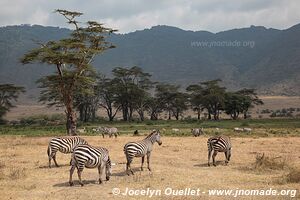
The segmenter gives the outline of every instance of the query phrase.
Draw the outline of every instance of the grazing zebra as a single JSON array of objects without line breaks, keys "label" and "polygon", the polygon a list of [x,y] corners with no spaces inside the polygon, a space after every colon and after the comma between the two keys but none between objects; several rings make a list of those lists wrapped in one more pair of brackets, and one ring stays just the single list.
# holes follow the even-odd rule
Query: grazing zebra
[{"label": "grazing zebra", "polygon": [[104,127],[97,127],[99,128],[94,128],[93,131],[96,132],[101,132],[101,133],[104,139],[105,134],[109,135],[110,138],[114,135],[116,139],[118,134],[119,134],[118,129],[114,127],[110,128]]},{"label": "grazing zebra", "polygon": [[[215,162],[215,158],[218,152],[224,152],[225,154],[225,158],[226,158],[225,162],[226,166],[227,164],[230,160],[231,154],[232,145],[231,144],[230,138],[226,136],[214,136],[210,138],[209,138],[207,142],[208,148],[208,166],[210,166],[210,160],[211,154],[212,154],[213,164],[215,166],[216,166]],[[212,153],[213,152],[213,155]]]},{"label": "grazing zebra", "polygon": [[102,182],[102,177],[105,167],[106,180],[108,181],[112,172],[111,167],[111,161],[109,156],[109,152],[106,148],[100,147],[96,148],[89,145],[78,145],[74,150],[73,154],[72,152],[71,165],[69,183],[71,187],[73,184],[72,177],[76,166],[77,169],[79,181],[80,185],[83,186],[83,183],[81,178],[81,174],[84,168],[98,168],[99,178],[99,183],[100,185],[103,181]]},{"label": "grazing zebra", "polygon": [[194,137],[197,137],[201,135],[202,134],[204,134],[203,129],[204,128],[199,129],[201,128],[195,128],[191,129],[191,132]]},{"label": "grazing zebra", "polygon": [[74,136],[70,137],[56,137],[51,139],[48,146],[47,152],[49,160],[49,168],[51,168],[51,160],[53,159],[54,162],[56,167],[58,167],[58,165],[56,161],[56,155],[57,151],[59,151],[66,154],[68,153],[72,153],[75,147],[80,144],[88,144],[85,140],[77,136]]},{"label": "grazing zebra", "polygon": [[243,132],[243,128],[240,128],[236,127],[232,130],[234,130],[234,132]]},{"label": "grazing zebra", "polygon": [[162,143],[160,133],[158,130],[153,130],[153,132],[146,137],[146,138],[141,141],[135,142],[131,142],[127,143],[124,147],[124,151],[127,161],[126,168],[126,172],[129,177],[129,170],[131,171],[132,175],[134,174],[130,166],[131,163],[134,157],[142,157],[141,171],[143,171],[143,167],[144,161],[145,156],[147,156],[147,161],[148,169],[151,173],[150,162],[150,160],[151,152],[153,148],[153,145],[156,141],[160,146]]}]

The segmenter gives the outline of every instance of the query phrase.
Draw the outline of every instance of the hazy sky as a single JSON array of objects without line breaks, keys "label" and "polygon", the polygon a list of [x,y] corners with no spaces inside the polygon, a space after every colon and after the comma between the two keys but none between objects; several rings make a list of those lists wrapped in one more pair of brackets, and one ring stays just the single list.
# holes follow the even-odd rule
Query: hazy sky
[{"label": "hazy sky", "polygon": [[273,28],[284,29],[296,24],[300,22],[300,0],[0,0],[0,26],[24,24],[37,24],[53,26],[67,27],[63,18],[52,12],[57,8],[83,12],[85,15],[79,21],[91,20],[95,20],[106,24],[106,26],[118,29],[122,33],[149,28],[156,25],[165,25],[176,26],[183,29],[190,30],[205,30],[215,32],[226,30],[234,28],[247,27],[251,25],[260,25]]}]

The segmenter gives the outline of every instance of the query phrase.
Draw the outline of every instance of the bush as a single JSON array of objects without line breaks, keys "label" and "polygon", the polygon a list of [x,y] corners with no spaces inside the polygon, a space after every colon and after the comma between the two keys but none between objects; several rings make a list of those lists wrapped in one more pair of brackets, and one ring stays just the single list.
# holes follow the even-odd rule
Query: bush
[{"label": "bush", "polygon": [[254,165],[254,169],[261,170],[282,170],[286,168],[287,166],[287,164],[286,159],[285,159],[281,157],[267,156],[266,157],[264,153],[262,155],[258,155],[256,156],[256,160]]},{"label": "bush", "polygon": [[300,183],[300,168],[292,168],[288,174],[286,176],[286,181],[289,183]]}]

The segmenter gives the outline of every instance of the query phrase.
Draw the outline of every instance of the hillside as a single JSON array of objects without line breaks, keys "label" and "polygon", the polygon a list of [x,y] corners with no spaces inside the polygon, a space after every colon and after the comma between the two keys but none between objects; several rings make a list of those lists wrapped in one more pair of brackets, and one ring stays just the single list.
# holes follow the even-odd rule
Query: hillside
[{"label": "hillside", "polygon": [[[115,66],[132,66],[136,65],[142,67],[145,71],[150,72],[155,80],[180,84],[185,86],[191,83],[217,78],[221,78],[226,86],[232,89],[237,89],[243,87],[255,87],[261,94],[276,95],[300,95],[300,89],[300,56],[300,24],[285,30],[279,30],[257,26],[252,26],[248,28],[237,29],[216,33],[212,33],[204,31],[186,31],[175,27],[165,26],[157,26],[147,29],[126,34],[113,34],[110,39],[117,47],[97,57],[93,64],[100,71],[107,74]],[[62,28],[52,27],[21,25],[23,26],[9,26],[0,28],[0,82],[8,82],[26,86],[29,91],[28,95],[33,98],[37,96],[35,81],[40,77],[51,72],[51,68],[39,64],[22,66],[19,62],[20,57],[29,50],[37,46],[37,41],[42,42],[66,37],[70,31]],[[193,45],[195,43],[221,43],[234,41],[242,43],[249,43],[253,45],[228,46],[220,45],[210,47]]]}]

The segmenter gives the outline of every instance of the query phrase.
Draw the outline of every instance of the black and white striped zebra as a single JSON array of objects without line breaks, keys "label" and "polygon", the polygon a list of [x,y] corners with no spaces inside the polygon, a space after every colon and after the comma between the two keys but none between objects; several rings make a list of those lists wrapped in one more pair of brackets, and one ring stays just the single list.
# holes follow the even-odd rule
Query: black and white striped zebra
[{"label": "black and white striped zebra", "polygon": [[58,167],[58,165],[56,161],[56,155],[57,151],[59,151],[66,154],[68,153],[72,153],[75,147],[80,144],[88,144],[85,140],[77,136],[71,136],[69,137],[58,137],[52,138],[50,142],[49,143],[47,151],[49,162],[49,168],[51,168],[51,160],[53,159],[54,162],[56,167]]},{"label": "black and white striped zebra", "polygon": [[225,154],[225,164],[228,165],[226,164],[230,161],[232,145],[231,144],[230,138],[226,136],[214,136],[210,138],[209,138],[207,142],[208,150],[208,166],[210,166],[210,159],[212,154],[213,164],[215,166],[216,166],[215,162],[215,158],[218,152],[224,152]]},{"label": "black and white striped zebra", "polygon": [[72,154],[71,162],[70,177],[69,182],[70,186],[73,186],[73,183],[72,178],[75,168],[77,168],[78,176],[80,185],[83,186],[83,183],[81,178],[81,174],[84,168],[98,168],[99,178],[99,183],[100,185],[103,181],[102,182],[102,177],[105,167],[106,180],[108,181],[112,172],[111,167],[111,161],[109,156],[109,152],[106,148],[100,147],[96,148],[89,145],[78,145],[74,150]]},{"label": "black and white striped zebra", "polygon": [[160,146],[162,143],[160,133],[158,130],[154,130],[151,134],[149,134],[146,138],[141,141],[135,142],[131,142],[127,143],[124,147],[124,151],[127,161],[126,168],[126,172],[128,176],[129,174],[129,170],[131,171],[132,175],[134,174],[130,166],[131,163],[134,157],[141,157],[142,159],[141,167],[141,171],[143,171],[143,167],[144,161],[145,156],[147,156],[147,161],[148,169],[151,173],[150,162],[150,160],[151,152],[153,148],[153,145],[156,141]]}]

